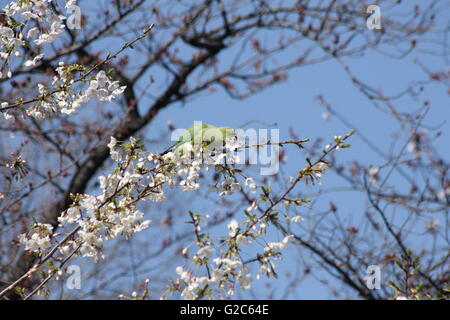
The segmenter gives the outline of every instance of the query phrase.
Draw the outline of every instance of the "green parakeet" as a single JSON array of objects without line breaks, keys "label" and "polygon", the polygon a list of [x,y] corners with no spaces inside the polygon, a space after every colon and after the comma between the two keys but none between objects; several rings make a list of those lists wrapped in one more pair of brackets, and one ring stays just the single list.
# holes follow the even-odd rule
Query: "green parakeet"
[{"label": "green parakeet", "polygon": [[205,149],[208,150],[208,153],[211,153],[222,148],[225,144],[225,142],[235,136],[236,134],[233,128],[229,127],[217,127],[211,126],[202,131],[202,139],[201,141]]},{"label": "green parakeet", "polygon": [[177,141],[170,147],[165,151],[161,154],[164,154],[172,150],[177,153],[184,154],[190,150],[192,145],[199,145],[201,144],[208,149],[212,151],[223,146],[225,141],[231,138],[236,135],[235,130],[230,127],[217,127],[212,125],[206,124],[195,123],[186,129],[185,133],[179,137]]}]

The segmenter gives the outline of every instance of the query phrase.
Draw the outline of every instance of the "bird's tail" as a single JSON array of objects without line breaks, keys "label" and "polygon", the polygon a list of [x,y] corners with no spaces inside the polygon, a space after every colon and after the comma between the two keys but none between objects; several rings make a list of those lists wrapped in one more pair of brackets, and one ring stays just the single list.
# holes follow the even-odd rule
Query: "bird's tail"
[{"label": "bird's tail", "polygon": [[174,144],[169,147],[164,151],[160,153],[161,156],[166,154],[172,150],[176,147],[177,143]]}]

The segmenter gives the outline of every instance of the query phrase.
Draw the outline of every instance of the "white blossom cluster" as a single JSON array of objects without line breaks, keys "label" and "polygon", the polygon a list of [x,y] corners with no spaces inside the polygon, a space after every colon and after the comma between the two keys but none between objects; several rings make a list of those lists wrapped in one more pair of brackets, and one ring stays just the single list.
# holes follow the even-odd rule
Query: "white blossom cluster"
[{"label": "white blossom cluster", "polygon": [[29,250],[31,251],[40,253],[46,251],[51,245],[50,237],[52,233],[53,227],[48,224],[36,223],[38,224],[33,225],[32,230],[32,234],[30,235],[21,234],[19,237],[19,241],[25,248],[25,250]]},{"label": "white blossom cluster", "polygon": [[[55,13],[50,6],[51,0],[17,0],[9,3],[2,10],[5,18],[5,22],[0,28],[0,60],[2,60],[3,67],[7,66],[7,71],[6,76],[11,77],[11,68],[8,60],[12,56],[20,57],[23,53],[23,47],[32,42],[38,45],[48,44],[53,42],[64,30],[64,26],[63,22],[66,17]],[[24,67],[30,67],[35,65],[44,56],[41,54],[31,58],[24,63]],[[68,8],[75,4],[75,0],[66,1],[65,7]],[[3,72],[6,68],[2,68],[2,73],[0,73],[0,79],[4,77]]]},{"label": "white blossom cluster", "polygon": [[[127,237],[146,228],[150,225],[150,220],[143,220],[143,213],[136,208],[136,191],[138,187],[137,182],[144,176],[136,172],[143,168],[132,160],[127,159],[124,164],[109,175],[99,177],[101,192],[99,196],[85,195],[77,195],[74,200],[74,204],[58,218],[61,227],[70,227],[74,224],[76,232],[73,237],[64,242],[58,249],[64,256],[79,247],[79,255],[87,257],[93,257],[96,261],[101,254],[105,240],[109,240],[121,235]],[[30,250],[41,254],[50,247],[51,229],[48,229],[41,233],[42,225],[38,224],[32,227],[33,233],[28,235],[24,234],[20,236],[20,242],[24,245],[26,250]],[[137,147],[137,141],[133,139],[129,144],[130,152],[134,153]]]},{"label": "white blossom cluster", "polygon": [[[54,76],[52,84],[49,89],[39,82],[38,87],[38,93],[41,98],[37,99],[33,106],[26,110],[26,115],[36,118],[44,118],[53,114],[60,113],[71,115],[77,112],[81,105],[86,103],[92,99],[97,99],[101,101],[110,101],[122,94],[126,87],[120,86],[118,81],[111,81],[103,70],[99,71],[92,79],[84,81],[90,85],[86,88],[82,88],[76,91],[73,87],[74,83],[71,72],[66,71],[72,67],[61,61],[57,70],[57,75]],[[7,112],[3,112],[3,116],[8,120],[14,117]],[[3,107],[8,107],[8,103],[5,102],[0,105]],[[65,88],[64,90],[60,89],[52,89],[55,88]]]},{"label": "white blossom cluster", "polygon": [[[95,77],[89,81],[89,87],[85,90],[80,90],[77,92],[74,90],[62,90],[49,95],[47,99],[40,101],[32,108],[28,111],[28,115],[38,118],[41,118],[51,114],[59,112],[70,115],[75,113],[81,105],[86,103],[90,100],[95,98],[101,101],[111,101],[121,94],[125,91],[125,86],[120,86],[118,81],[111,81],[103,70],[102,70],[97,73]],[[74,83],[66,71],[71,66],[67,66],[61,61],[57,69],[58,75],[54,77],[52,85],[54,87],[61,85],[65,86]],[[39,95],[45,95],[48,90],[43,85],[38,84]]]},{"label": "white blossom cluster", "polygon": [[[173,290],[180,291],[181,296],[186,299],[191,300],[207,297],[228,298],[234,295],[236,286],[244,290],[250,290],[253,278],[250,269],[242,259],[239,253],[241,245],[246,244],[252,244],[253,240],[261,236],[265,233],[265,226],[253,227],[256,232],[250,232],[243,227],[241,228],[237,220],[233,219],[228,226],[228,235],[225,242],[228,246],[227,250],[216,250],[212,244],[212,241],[206,242],[197,242],[200,248],[192,259],[197,266],[198,272],[191,271],[182,266],[176,268],[178,279],[174,280]],[[257,260],[260,264],[257,279],[263,274],[269,277],[275,275],[274,271],[275,265],[272,260],[280,256],[282,251],[293,238],[293,236],[287,236],[280,242],[270,242],[264,248],[264,252],[258,256]],[[200,275],[200,269],[207,264],[207,271],[206,275]],[[211,258],[216,254],[216,258]]]},{"label": "white blossom cluster", "polygon": [[[104,195],[96,196],[98,197],[85,195],[78,204],[68,209],[58,220],[61,226],[68,226],[73,224],[77,226],[77,231],[73,239],[66,241],[63,246],[58,247],[59,251],[65,256],[75,249],[79,247],[79,255],[86,257],[93,257],[96,261],[101,255],[104,241],[123,235],[127,237],[146,228],[150,225],[150,220],[142,220],[144,214],[129,203],[129,199],[125,198],[116,202],[112,202],[107,205],[102,206],[104,202]],[[42,254],[52,246],[51,242],[52,230],[51,226],[42,224],[37,224],[32,227],[33,233],[20,235],[20,243],[25,246],[25,249]]]},{"label": "white blossom cluster", "polygon": [[[103,70],[98,72],[94,77],[85,77],[89,72],[81,65],[70,65],[60,62],[52,81],[50,85],[38,82],[37,88],[38,94],[36,98],[27,102],[27,108],[18,108],[24,115],[36,118],[43,118],[59,113],[70,115],[76,113],[80,106],[92,99],[97,99],[101,101],[110,101],[118,97],[125,90],[125,86],[120,86],[119,81],[112,81]],[[0,79],[6,76],[11,77],[12,73],[10,56],[20,57],[24,54],[22,48],[32,41],[37,45],[52,43],[64,29],[63,21],[65,17],[61,15],[56,15],[50,7],[50,0],[28,0],[26,1],[14,1],[8,4],[3,10],[6,21],[0,28]],[[44,53],[40,53],[35,56],[22,60],[21,65],[26,68],[35,67],[44,57]],[[3,110],[0,114],[7,120],[14,119],[11,104],[7,102],[1,102],[0,106]],[[76,2],[72,0],[66,2],[66,8],[70,7]],[[33,27],[33,22],[39,22],[40,29]],[[80,78],[75,78],[75,73],[81,73]],[[22,106],[20,101],[12,105]]]},{"label": "white blossom cluster", "polygon": [[[225,292],[224,295],[228,297],[233,295],[235,290],[235,284],[237,283],[241,289],[250,290],[252,278],[249,268],[245,266],[237,252],[233,250],[222,251],[218,252],[211,244],[205,244],[198,243],[201,247],[193,257],[193,261],[198,263],[200,267],[204,264],[208,265],[209,274],[205,276],[197,276],[195,272],[187,270],[182,266],[176,267],[176,272],[179,277],[175,282],[179,288],[182,297],[188,300],[192,300],[200,298],[204,296],[211,295],[215,292],[220,296],[220,292]],[[239,226],[237,220],[232,220],[228,227],[229,233],[227,240],[230,241],[237,236]],[[211,293],[206,294],[208,288]],[[216,258],[211,258],[216,254]]]},{"label": "white blossom cluster", "polygon": [[178,283],[184,287],[181,292],[181,296],[185,299],[190,300],[194,300],[200,298],[199,293],[208,288],[212,288],[216,285],[218,291],[226,290],[226,296],[232,296],[234,293],[234,283],[230,279],[236,279],[241,289],[248,290],[251,288],[252,277],[249,270],[237,256],[229,258],[224,258],[218,257],[213,260],[215,268],[211,271],[211,276],[195,276],[193,272],[185,270],[182,266],[176,267],[176,272],[179,276]]},{"label": "white blossom cluster", "polygon": [[260,279],[261,275],[264,274],[269,277],[274,275],[275,265],[271,258],[272,257],[277,258],[280,256],[280,252],[285,249],[285,248],[292,240],[294,238],[293,235],[289,235],[284,237],[282,241],[278,242],[271,242],[266,245],[264,249],[264,253],[260,259],[260,267],[257,275],[257,279]]}]

